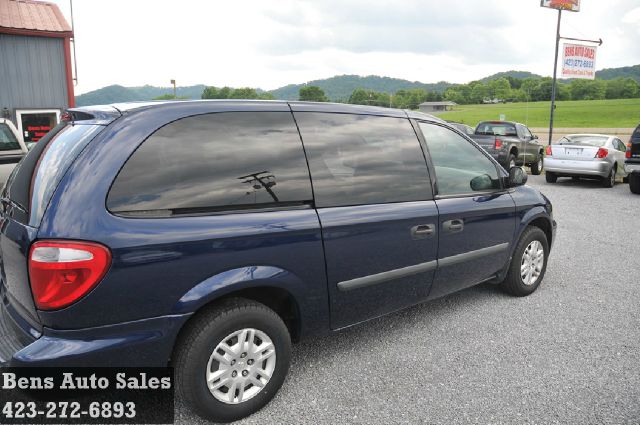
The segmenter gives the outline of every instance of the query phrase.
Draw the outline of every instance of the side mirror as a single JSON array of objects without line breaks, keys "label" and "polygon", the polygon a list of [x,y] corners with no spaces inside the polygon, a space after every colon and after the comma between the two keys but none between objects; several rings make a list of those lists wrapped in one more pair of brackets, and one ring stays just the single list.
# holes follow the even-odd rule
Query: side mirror
[{"label": "side mirror", "polygon": [[470,182],[470,186],[473,191],[484,191],[489,190],[493,188],[493,182],[490,175],[485,174],[474,177]]},{"label": "side mirror", "polygon": [[521,167],[516,166],[509,168],[508,187],[512,187],[521,186],[526,184],[528,177],[526,172]]},{"label": "side mirror", "polygon": [[533,135],[533,139],[536,140],[538,140],[538,136],[537,135]]}]

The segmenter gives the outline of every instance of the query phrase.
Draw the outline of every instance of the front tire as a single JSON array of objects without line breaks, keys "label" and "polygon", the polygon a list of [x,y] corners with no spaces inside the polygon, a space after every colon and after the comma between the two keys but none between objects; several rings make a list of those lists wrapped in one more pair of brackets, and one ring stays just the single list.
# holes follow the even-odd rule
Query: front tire
[{"label": "front tire", "polygon": [[175,360],[176,388],[179,395],[192,410],[206,420],[217,422],[231,422],[248,416],[259,410],[271,400],[284,382],[290,364],[291,341],[287,327],[276,313],[262,304],[244,299],[229,299],[219,306],[202,313],[190,323],[177,343]]},{"label": "front tire", "polygon": [[631,192],[635,194],[640,194],[640,173],[632,173],[628,175],[629,183],[629,187]]},{"label": "front tire", "polygon": [[557,181],[557,175],[554,173],[547,171],[545,174],[545,178],[547,183],[556,183]]},{"label": "front tire", "polygon": [[505,279],[500,285],[503,290],[508,293],[515,296],[525,296],[529,295],[535,291],[543,280],[546,268],[549,251],[549,245],[546,235],[540,228],[529,226],[524,231],[515,249],[507,275]]}]

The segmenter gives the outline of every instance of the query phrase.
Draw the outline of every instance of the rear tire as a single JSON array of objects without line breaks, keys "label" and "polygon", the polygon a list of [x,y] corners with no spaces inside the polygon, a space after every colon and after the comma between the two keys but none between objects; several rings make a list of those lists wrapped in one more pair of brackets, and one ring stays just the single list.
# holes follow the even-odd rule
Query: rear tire
[{"label": "rear tire", "polygon": [[543,168],[542,158],[541,154],[538,158],[537,162],[531,164],[530,166],[530,170],[532,175],[540,175]]},{"label": "rear tire", "polygon": [[545,174],[546,182],[549,183],[556,183],[557,181],[557,176],[555,173],[551,172],[546,172]]},{"label": "rear tire", "polygon": [[535,291],[543,280],[546,269],[549,252],[549,247],[546,235],[539,227],[528,226],[524,231],[515,249],[507,275],[504,281],[500,283],[501,289],[510,294],[516,296],[525,296],[529,295]]},{"label": "rear tire", "polygon": [[640,173],[632,173],[628,175],[629,181],[629,187],[631,192],[635,194],[640,194]]},{"label": "rear tire", "polygon": [[217,307],[202,313],[189,324],[177,342],[175,359],[176,387],[178,394],[192,410],[204,419],[215,422],[231,422],[253,414],[269,402],[277,392],[284,381],[289,368],[291,344],[287,327],[276,313],[262,304],[244,299],[237,298],[227,300]]},{"label": "rear tire", "polygon": [[511,168],[516,166],[516,156],[512,154],[510,154],[508,158],[507,165],[508,163],[507,171]]},{"label": "rear tire", "polygon": [[607,188],[611,188],[615,185],[616,173],[616,165],[614,164],[611,169],[609,175],[605,178],[602,180],[603,187]]}]

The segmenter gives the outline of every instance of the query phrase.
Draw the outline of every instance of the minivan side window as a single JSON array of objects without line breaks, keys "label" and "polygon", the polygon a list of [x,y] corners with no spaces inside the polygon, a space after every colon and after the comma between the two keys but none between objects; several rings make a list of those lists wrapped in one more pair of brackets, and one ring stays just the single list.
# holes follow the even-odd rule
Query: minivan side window
[{"label": "minivan side window", "polygon": [[312,193],[308,169],[299,135],[290,112],[223,112],[183,118],[159,129],[144,142],[127,161],[112,185],[107,201],[107,207],[113,213],[136,216],[164,216],[257,208],[282,207],[311,203]]},{"label": "minivan side window", "polygon": [[432,199],[431,185],[423,152],[418,139],[408,119],[391,117],[348,114],[305,112],[296,112],[295,117],[301,133],[311,172],[316,203],[317,207],[327,207],[427,200]]},{"label": "minivan side window", "polygon": [[475,192],[493,190],[501,188],[497,169],[493,162],[482,153],[478,148],[456,133],[444,127],[434,124],[420,122],[419,126],[425,138],[430,156],[435,168],[438,192],[439,195],[446,195],[467,194]]}]

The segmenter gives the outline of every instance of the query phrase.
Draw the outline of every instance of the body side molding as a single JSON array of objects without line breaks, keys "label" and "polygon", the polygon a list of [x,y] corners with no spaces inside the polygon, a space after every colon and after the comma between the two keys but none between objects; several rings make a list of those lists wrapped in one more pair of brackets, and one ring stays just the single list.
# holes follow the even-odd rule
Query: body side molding
[{"label": "body side molding", "polygon": [[498,253],[508,249],[509,244],[505,242],[500,244],[463,253],[439,259],[438,262],[439,267],[445,267],[450,266],[469,261],[483,257],[489,255]]},{"label": "body side molding", "polygon": [[435,270],[437,266],[437,260],[427,262],[388,271],[349,280],[340,282],[337,285],[339,290],[343,292],[364,287],[370,286],[387,281],[409,276],[430,271]]}]

